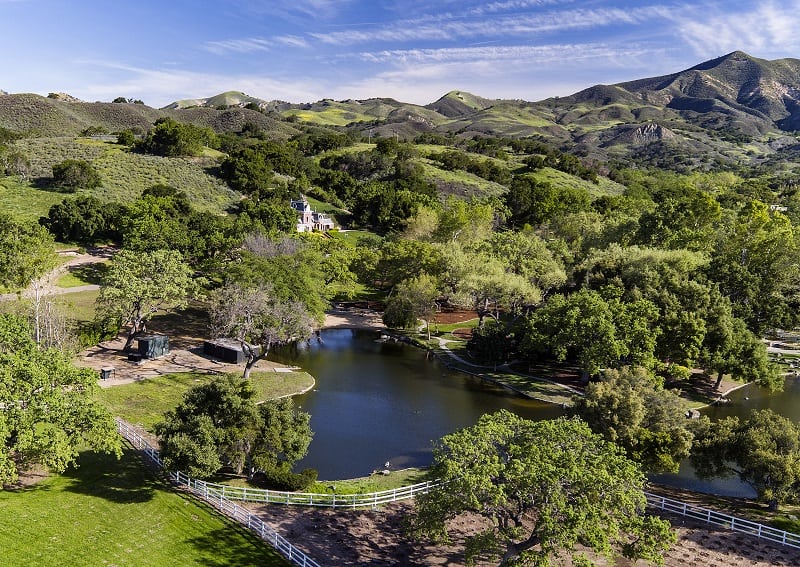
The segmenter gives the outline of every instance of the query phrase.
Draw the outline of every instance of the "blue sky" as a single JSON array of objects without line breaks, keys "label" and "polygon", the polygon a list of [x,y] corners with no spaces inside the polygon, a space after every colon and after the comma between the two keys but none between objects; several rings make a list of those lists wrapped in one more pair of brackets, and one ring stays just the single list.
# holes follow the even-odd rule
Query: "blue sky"
[{"label": "blue sky", "polygon": [[232,89],[265,99],[305,103],[322,99],[390,97],[406,102],[427,104],[454,89],[489,98],[518,98],[532,101],[571,94],[589,86],[672,73],[738,49],[765,60],[800,56],[800,0],[749,1],[501,0],[482,2],[470,0],[204,0],[0,0],[0,89],[10,92],[65,92],[87,101],[109,101],[119,96],[139,99],[156,108],[178,99],[207,97]]}]

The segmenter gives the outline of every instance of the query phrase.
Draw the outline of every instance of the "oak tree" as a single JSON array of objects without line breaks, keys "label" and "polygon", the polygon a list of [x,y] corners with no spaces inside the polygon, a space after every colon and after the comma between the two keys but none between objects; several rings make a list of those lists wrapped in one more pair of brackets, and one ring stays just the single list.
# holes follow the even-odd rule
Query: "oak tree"
[{"label": "oak tree", "polygon": [[676,539],[667,521],[645,514],[644,476],[639,467],[625,456],[622,450],[593,433],[583,421],[563,419],[535,422],[502,411],[482,416],[477,424],[446,436],[435,444],[433,473],[442,485],[417,498],[411,528],[415,535],[449,543],[448,522],[468,511],[486,519],[482,531],[467,539],[465,552],[468,564],[480,557],[501,557],[501,565],[547,565],[549,560],[564,553],[574,553],[579,542],[608,557],[618,554],[634,559],[641,558],[661,565],[663,554]]}]

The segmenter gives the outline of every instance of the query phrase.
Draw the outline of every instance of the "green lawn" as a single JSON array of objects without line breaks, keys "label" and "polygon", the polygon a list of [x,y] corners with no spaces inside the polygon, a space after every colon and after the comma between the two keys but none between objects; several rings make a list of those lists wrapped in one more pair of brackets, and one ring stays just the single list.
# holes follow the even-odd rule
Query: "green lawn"
[{"label": "green lawn", "polygon": [[[176,407],[180,402],[185,392],[197,385],[211,381],[216,376],[203,373],[178,373],[155,377],[128,384],[101,389],[97,395],[98,399],[109,408],[113,415],[121,417],[131,423],[139,425],[151,431],[154,424],[162,420],[164,413]],[[313,377],[304,372],[277,373],[273,372],[252,372],[250,380],[257,393],[257,399],[262,400],[273,399],[302,391],[314,385]]]},{"label": "green lawn", "polygon": [[59,302],[67,307],[71,317],[80,322],[93,321],[95,314],[95,300],[99,294],[99,290],[92,290],[66,294],[59,297]]},{"label": "green lawn", "polygon": [[104,261],[74,267],[60,277],[56,282],[56,286],[64,288],[75,287],[91,284],[102,285],[104,275],[108,269],[108,260],[102,260]]},{"label": "green lawn", "polygon": [[30,488],[0,492],[0,566],[78,566],[159,567],[170,565],[220,567],[231,565],[244,566],[285,566],[290,565],[273,548],[217,512],[158,480],[133,449],[128,449],[120,462],[109,456],[82,453],[79,468],[46,479]]}]

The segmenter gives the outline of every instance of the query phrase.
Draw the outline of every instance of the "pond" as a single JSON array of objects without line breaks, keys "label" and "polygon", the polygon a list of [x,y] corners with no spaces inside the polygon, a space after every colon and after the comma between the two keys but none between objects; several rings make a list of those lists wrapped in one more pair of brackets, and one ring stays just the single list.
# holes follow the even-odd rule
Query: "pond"
[{"label": "pond", "polygon": [[314,437],[307,456],[295,468],[311,467],[318,470],[320,479],[330,480],[365,476],[389,462],[391,469],[430,465],[432,458],[431,442],[461,428],[475,424],[480,415],[506,409],[528,419],[550,419],[562,414],[561,407],[525,399],[504,389],[484,383],[478,379],[449,369],[424,350],[391,341],[381,341],[379,332],[366,330],[333,329],[321,331],[320,339],[294,349],[280,351],[270,358],[302,367],[316,378],[315,389],[295,398],[295,402],[310,414]]},{"label": "pond", "polygon": [[[741,419],[746,418],[753,409],[770,409],[795,421],[800,421],[800,377],[791,376],[786,378],[783,392],[773,392],[751,384],[731,392],[727,397],[730,403],[706,408],[701,412],[714,420],[731,416],[737,416]],[[697,478],[690,464],[686,461],[682,463],[680,471],[675,474],[653,475],[650,479],[660,483],[698,491],[736,497],[755,497],[755,491],[749,486],[733,478],[702,480]]]},{"label": "pond", "polygon": [[[314,390],[294,398],[297,404],[310,414],[314,437],[307,456],[295,468],[311,467],[318,470],[320,479],[331,480],[365,476],[389,462],[392,469],[429,465],[432,459],[431,442],[447,434],[475,423],[482,414],[506,409],[531,420],[551,419],[563,414],[562,409],[553,405],[522,398],[504,389],[483,382],[476,378],[451,370],[424,350],[391,341],[381,341],[379,332],[368,330],[333,329],[322,331],[320,339],[290,350],[279,351],[272,357],[282,362],[299,366],[313,375],[317,382]],[[729,394],[730,404],[706,409],[702,412],[714,419],[735,415],[745,418],[751,409],[770,408],[796,421],[800,420],[800,378],[787,378],[784,393],[775,393],[753,386],[747,386]],[[678,474],[652,475],[652,480],[665,484],[716,494],[747,497],[755,496],[752,489],[735,479],[699,480],[688,463],[684,461]]]}]

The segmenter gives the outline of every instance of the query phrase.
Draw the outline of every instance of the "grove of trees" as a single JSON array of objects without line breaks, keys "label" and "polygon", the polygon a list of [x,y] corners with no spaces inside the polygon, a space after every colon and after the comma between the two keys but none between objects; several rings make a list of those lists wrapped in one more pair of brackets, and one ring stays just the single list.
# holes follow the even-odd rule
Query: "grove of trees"
[{"label": "grove of trees", "polygon": [[[382,301],[384,322],[394,329],[425,329],[429,341],[438,310],[473,311],[479,321],[464,352],[475,364],[548,367],[580,374],[586,392],[573,407],[574,418],[533,424],[507,414],[487,416],[475,426],[443,438],[436,446],[434,472],[449,488],[420,498],[413,527],[419,535],[446,541],[446,520],[467,510],[486,517],[486,529],[470,541],[468,556],[495,555],[507,564],[536,563],[586,542],[597,551],[656,561],[672,537],[665,524],[643,514],[643,472],[673,471],[689,455],[700,475],[735,474],[774,507],[797,499],[797,424],[763,411],[741,420],[687,422],[677,391],[700,385],[717,388],[726,378],[779,390],[784,379],[768,355],[764,337],[800,324],[800,200],[793,171],[745,170],[677,172],[644,168],[634,163],[599,164],[531,138],[516,139],[423,133],[414,142],[392,137],[364,138],[357,129],[286,124],[288,135],[247,122],[238,133],[217,133],[209,128],[162,117],[140,138],[131,131],[116,132],[121,150],[188,159],[218,148],[225,156],[203,163],[237,198],[230,210],[197,211],[190,190],[156,183],[119,202],[108,202],[90,191],[101,182],[90,162],[69,159],[53,165],[53,184],[81,192],[53,205],[37,225],[0,214],[0,283],[8,292],[22,289],[52,266],[53,239],[80,245],[111,243],[121,247],[108,266],[97,304],[100,317],[127,331],[127,349],[157,313],[198,301],[209,317],[209,335],[236,339],[247,358],[243,378],[227,377],[191,391],[158,427],[168,465],[202,477],[226,468],[247,476],[262,473],[287,484],[300,484],[290,468],[305,452],[311,436],[307,416],[284,402],[257,405],[248,379],[255,365],[275,347],[310,339],[332,301],[360,297]],[[45,346],[21,342],[30,363],[19,360],[14,347],[0,352],[3,371],[17,382],[0,416],[0,437],[6,440],[0,478],[10,479],[36,455],[57,470],[74,460],[74,447],[86,436],[65,417],[47,413],[62,396],[98,428],[91,440],[99,449],[117,451],[105,414],[77,394],[88,390],[89,379],[56,355],[44,361]],[[337,220],[357,233],[297,234],[289,200],[302,194],[336,209]],[[32,162],[14,145],[18,134],[0,130],[0,170],[24,183]],[[46,387],[36,381],[47,372],[60,376],[62,387]],[[31,334],[8,319],[8,342]],[[25,417],[35,408],[45,416],[41,430]],[[19,387],[26,372],[36,384]]]}]

